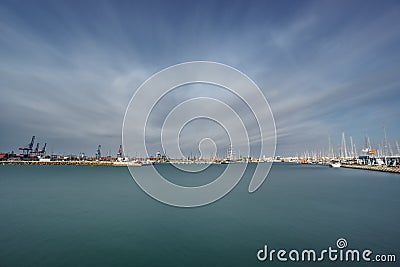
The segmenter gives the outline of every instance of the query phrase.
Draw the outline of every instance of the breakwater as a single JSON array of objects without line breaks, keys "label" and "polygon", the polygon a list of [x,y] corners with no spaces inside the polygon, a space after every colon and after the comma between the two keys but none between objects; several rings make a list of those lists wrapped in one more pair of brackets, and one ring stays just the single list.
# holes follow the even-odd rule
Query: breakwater
[{"label": "breakwater", "polygon": [[400,175],[400,168],[398,167],[379,166],[367,165],[360,165],[354,164],[348,165],[342,164],[341,167],[348,168],[359,169],[373,171],[387,172],[394,173],[399,173]]}]

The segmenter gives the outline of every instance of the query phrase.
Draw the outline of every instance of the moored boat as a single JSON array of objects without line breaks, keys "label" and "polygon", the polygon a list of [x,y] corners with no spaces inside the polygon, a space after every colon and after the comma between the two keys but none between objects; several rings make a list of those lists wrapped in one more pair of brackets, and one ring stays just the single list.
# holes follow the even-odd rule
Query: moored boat
[{"label": "moored boat", "polygon": [[342,167],[341,166],[341,164],[338,160],[337,162],[333,161],[329,163],[329,167],[336,168]]}]

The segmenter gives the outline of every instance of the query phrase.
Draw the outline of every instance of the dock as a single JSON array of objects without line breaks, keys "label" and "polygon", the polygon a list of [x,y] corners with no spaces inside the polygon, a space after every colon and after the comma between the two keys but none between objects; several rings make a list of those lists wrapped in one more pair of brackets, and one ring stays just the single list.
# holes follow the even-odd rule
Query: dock
[{"label": "dock", "polygon": [[341,167],[346,168],[360,169],[364,170],[375,171],[385,172],[396,173],[400,174],[400,168],[398,167],[379,166],[373,165],[367,165],[349,164],[342,164]]}]

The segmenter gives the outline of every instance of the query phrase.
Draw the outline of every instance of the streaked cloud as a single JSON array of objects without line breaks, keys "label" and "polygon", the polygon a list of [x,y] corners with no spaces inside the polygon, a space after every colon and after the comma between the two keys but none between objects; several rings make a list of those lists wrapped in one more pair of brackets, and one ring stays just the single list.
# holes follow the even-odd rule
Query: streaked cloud
[{"label": "streaked cloud", "polygon": [[[192,60],[207,60],[225,63],[244,72],[257,83],[269,101],[276,120],[279,154],[295,154],[306,149],[322,149],[326,147],[329,133],[338,144],[341,131],[351,134],[360,148],[366,133],[378,144],[383,136],[382,126],[386,126],[390,140],[399,139],[400,52],[399,48],[400,36],[400,4],[395,1],[357,1],[335,2],[325,1],[280,2],[265,1],[245,2],[203,1],[198,3],[186,1],[121,2],[73,1],[41,1],[16,3],[3,1],[0,5],[0,116],[1,132],[0,151],[15,150],[34,135],[49,143],[55,153],[77,153],[84,151],[94,155],[97,144],[101,144],[105,150],[115,154],[121,141],[121,127],[126,106],[135,89],[151,75],[170,65]],[[182,92],[165,99],[167,107],[178,100],[200,94]],[[246,110],[237,105],[237,110]]]}]

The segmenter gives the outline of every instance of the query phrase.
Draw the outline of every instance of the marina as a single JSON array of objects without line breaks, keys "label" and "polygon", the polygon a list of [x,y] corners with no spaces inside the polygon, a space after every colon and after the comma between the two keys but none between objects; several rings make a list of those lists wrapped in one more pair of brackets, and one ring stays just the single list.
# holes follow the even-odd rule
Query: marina
[{"label": "marina", "polygon": [[40,144],[35,142],[35,136],[32,136],[30,143],[19,148],[22,153],[0,153],[0,165],[18,165],[65,166],[94,166],[137,167],[163,163],[176,164],[206,164],[210,165],[229,164],[275,162],[273,163],[290,162],[303,165],[306,164],[314,164],[332,167],[333,168],[348,168],[383,172],[400,173],[400,148],[396,140],[397,154],[392,148],[386,137],[386,130],[384,130],[384,139],[383,144],[379,144],[377,149],[373,149],[370,142],[369,137],[365,137],[365,144],[363,149],[358,153],[352,138],[350,136],[350,147],[347,146],[345,135],[343,132],[340,148],[335,153],[329,137],[329,146],[327,154],[322,153],[306,152],[301,156],[282,157],[278,156],[268,158],[234,157],[234,148],[229,144],[224,158],[203,158],[194,156],[178,159],[168,157],[166,154],[159,151],[152,157],[141,158],[131,157],[124,155],[122,144],[120,145],[115,157],[109,155],[103,156],[101,150],[102,146],[98,145],[95,155],[91,157],[83,153],[78,156],[72,154],[64,155],[47,154],[46,148],[47,142],[40,150]]}]

